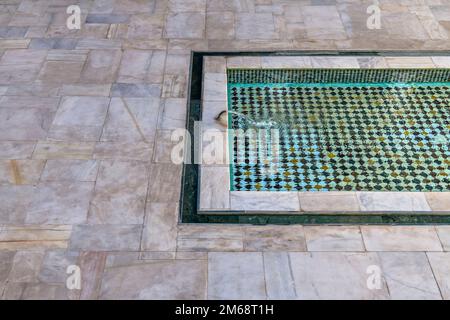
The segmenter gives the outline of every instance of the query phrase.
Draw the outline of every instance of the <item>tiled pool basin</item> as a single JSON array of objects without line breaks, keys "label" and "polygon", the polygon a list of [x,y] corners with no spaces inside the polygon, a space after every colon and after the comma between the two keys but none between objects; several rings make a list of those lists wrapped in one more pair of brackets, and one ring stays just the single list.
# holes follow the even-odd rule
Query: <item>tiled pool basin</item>
[{"label": "tiled pool basin", "polygon": [[261,159],[261,146],[250,143],[248,139],[239,139],[237,134],[230,135],[230,187],[232,191],[406,191],[433,192],[450,191],[450,149],[450,69],[232,69],[227,71],[228,85],[228,127],[238,132],[267,131],[276,129],[279,137],[277,156]]}]

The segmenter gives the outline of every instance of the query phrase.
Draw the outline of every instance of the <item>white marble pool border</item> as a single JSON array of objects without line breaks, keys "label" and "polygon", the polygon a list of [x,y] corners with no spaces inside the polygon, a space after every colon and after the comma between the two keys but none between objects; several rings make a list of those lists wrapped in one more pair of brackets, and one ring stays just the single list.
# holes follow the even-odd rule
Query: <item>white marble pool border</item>
[{"label": "white marble pool border", "polygon": [[[229,155],[225,152],[222,160],[215,163],[201,163],[200,168],[200,186],[199,213],[230,212],[251,213],[255,212],[272,214],[288,212],[292,214],[313,213],[360,213],[389,212],[430,213],[436,214],[450,212],[450,192],[315,192],[282,192],[260,191],[230,191],[230,166],[225,164]],[[359,56],[355,57],[339,56],[234,56],[230,57],[214,56],[206,56],[204,60],[202,104],[202,130],[214,130],[223,135],[223,140],[227,142],[226,128],[218,124],[215,118],[220,112],[227,109],[227,81],[226,70],[234,68],[412,68],[450,68],[450,57],[415,57],[405,56],[397,57]]]}]

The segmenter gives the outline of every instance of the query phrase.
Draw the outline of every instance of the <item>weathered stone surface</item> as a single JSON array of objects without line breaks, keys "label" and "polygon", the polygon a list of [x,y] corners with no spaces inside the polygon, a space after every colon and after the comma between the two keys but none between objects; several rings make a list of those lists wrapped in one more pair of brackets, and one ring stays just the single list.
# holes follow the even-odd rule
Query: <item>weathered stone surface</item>
[{"label": "weathered stone surface", "polygon": [[43,182],[38,185],[33,195],[33,199],[28,208],[26,222],[34,224],[75,224],[84,223],[86,219],[92,192],[95,184],[91,182]]},{"label": "weathered stone surface", "polygon": [[39,141],[37,144],[33,154],[33,158],[38,159],[91,159],[93,154],[95,143],[91,142],[63,142]]},{"label": "weathered stone surface", "polygon": [[165,261],[157,260],[150,262],[141,264],[110,268],[106,269],[101,288],[100,299],[171,299],[175,300],[182,299],[206,299],[206,279],[207,271],[206,262],[201,260],[181,260]]},{"label": "weathered stone surface", "polygon": [[44,167],[45,161],[41,160],[0,160],[0,184],[13,184],[17,185],[30,184],[36,184],[40,178],[43,167]]},{"label": "weathered stone surface", "polygon": [[303,226],[256,226],[252,227],[244,227],[244,251],[306,251],[305,236]]},{"label": "weathered stone surface", "polygon": [[34,283],[38,282],[38,276],[40,268],[42,262],[45,254],[41,251],[20,251],[15,254],[12,267],[9,275],[8,280],[12,282],[25,283]]},{"label": "weathered stone surface", "polygon": [[382,252],[379,255],[381,262],[382,274],[389,288],[389,294],[392,299],[403,300],[411,299],[414,300],[429,300],[442,299],[426,255],[425,253],[401,252],[402,253]]},{"label": "weathered stone surface", "polygon": [[28,108],[0,108],[0,139],[5,140],[26,140],[43,139],[47,136],[47,132],[54,117],[54,111],[48,109]]},{"label": "weathered stone surface", "polygon": [[66,272],[68,266],[77,264],[78,252],[74,252],[68,251],[61,249],[55,250],[50,250],[46,252],[43,258],[42,265],[38,277],[39,281],[47,283],[66,283],[67,278],[68,274]]},{"label": "weathered stone surface", "polygon": [[108,224],[98,225],[76,225],[73,229],[69,248],[74,250],[93,251],[135,251],[139,250],[140,239],[142,231],[142,225],[120,225]]},{"label": "weathered stone surface", "polygon": [[103,125],[109,105],[109,98],[103,97],[88,97],[77,96],[73,97],[64,97],[56,114],[49,133],[49,138],[60,140],[77,141],[97,141],[100,137]]},{"label": "weathered stone surface", "polygon": [[306,246],[307,244],[308,251],[365,251],[362,236],[359,227],[351,226],[305,226]]},{"label": "weathered stone surface", "polygon": [[39,80],[46,82],[53,83],[75,83],[80,79],[80,75],[84,64],[83,62],[75,61],[46,61],[39,75]]},{"label": "weathered stone surface", "polygon": [[44,170],[41,177],[41,181],[80,181],[85,182],[90,181],[94,182],[96,180],[98,168],[98,161],[94,160],[76,160],[52,159],[47,161]]},{"label": "weathered stone surface", "polygon": [[442,251],[442,247],[438,237],[436,231],[433,227],[423,226],[362,226],[361,229],[366,249],[369,251]]},{"label": "weathered stone surface", "polygon": [[147,204],[146,216],[142,239],[141,250],[156,251],[176,251],[177,235],[177,225],[179,212],[177,203],[161,203],[151,202]]},{"label": "weathered stone surface", "polygon": [[158,113],[160,106],[159,98],[112,98],[101,139],[103,141],[138,142],[150,143],[154,141],[154,137],[156,133],[157,122],[158,118],[154,115]]},{"label": "weathered stone surface", "polygon": [[111,96],[116,97],[159,97],[161,92],[161,86],[153,84],[141,84],[115,83],[112,87],[111,92]]},{"label": "weathered stone surface", "polygon": [[438,235],[444,251],[450,251],[450,226],[437,226],[436,229]]},{"label": "weathered stone surface", "polygon": [[135,142],[132,143],[128,142],[97,142],[95,146],[93,157],[95,159],[109,159],[132,160],[145,161],[147,162],[151,161],[153,152],[153,143]]},{"label": "weathered stone surface", "polygon": [[30,225],[26,226],[4,225],[0,227],[0,250],[37,250],[49,248],[66,248],[68,243],[72,228],[70,225]]},{"label": "weathered stone surface", "polygon": [[148,170],[148,166],[141,162],[130,162],[105,160],[101,162],[95,188],[95,193],[91,203],[89,215],[89,223],[100,224],[142,224],[144,217],[145,203],[147,188]]},{"label": "weathered stone surface", "polygon": [[85,82],[98,83],[112,83],[119,65],[121,57],[121,51],[117,50],[92,50],[89,54],[88,58],[85,65],[81,76],[81,80]]},{"label": "weathered stone surface", "polygon": [[440,289],[441,294],[443,299],[448,300],[450,299],[450,280],[449,276],[450,270],[450,253],[427,253],[428,258],[433,271],[435,277]]},{"label": "weathered stone surface", "polygon": [[249,253],[221,253],[215,252],[209,254],[208,265],[208,299],[220,300],[229,299],[266,299],[267,295],[264,276],[263,258],[261,252]]},{"label": "weathered stone surface", "polygon": [[148,193],[147,200],[153,202],[173,202],[178,196],[181,189],[181,176],[182,166],[168,163],[155,163],[150,166],[150,173],[149,180]]},{"label": "weathered stone surface", "polygon": [[291,268],[289,255],[285,252],[266,252],[263,254],[264,262],[264,268],[267,296],[268,299],[296,299],[297,295]]},{"label": "weathered stone surface", "polygon": [[79,257],[79,264],[82,271],[83,276],[81,280],[82,281],[81,285],[80,300],[84,300],[97,299],[100,291],[101,281],[102,276],[105,265],[107,254],[103,252],[82,252]]},{"label": "weathered stone surface", "polygon": [[34,191],[33,187],[24,185],[16,186],[0,185],[0,201],[2,204],[0,207],[0,223],[23,223],[25,219],[27,209]]},{"label": "weathered stone surface", "polygon": [[198,12],[184,12],[178,13],[170,13],[167,17],[165,31],[165,36],[168,38],[172,38],[177,39],[181,38],[194,39],[200,39],[204,37],[205,27],[205,14]]},{"label": "weathered stone surface", "polygon": [[376,253],[340,253],[317,252],[313,253],[289,253],[292,271],[298,299],[363,299],[367,300],[382,299],[389,299],[389,293],[385,283],[382,279],[381,288],[377,290],[370,290],[367,285],[367,279],[368,275],[366,271],[369,266],[380,266],[380,261]]}]

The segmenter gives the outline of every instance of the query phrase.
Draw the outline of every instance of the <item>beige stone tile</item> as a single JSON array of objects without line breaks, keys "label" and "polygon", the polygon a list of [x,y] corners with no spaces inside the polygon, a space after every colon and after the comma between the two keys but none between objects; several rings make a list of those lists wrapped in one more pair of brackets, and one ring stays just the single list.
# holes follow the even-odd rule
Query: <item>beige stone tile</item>
[{"label": "beige stone tile", "polygon": [[59,98],[47,97],[25,96],[5,96],[0,99],[0,108],[13,108],[15,109],[20,108],[34,108],[43,109],[56,110],[59,102]]},{"label": "beige stone tile", "polygon": [[134,225],[120,224],[122,225],[107,224],[87,225],[83,224],[74,226],[70,240],[69,248],[73,250],[92,251],[138,251],[139,249],[142,230],[142,225]]},{"label": "beige stone tile", "polygon": [[296,56],[297,57],[289,56],[280,57],[272,56],[261,56],[261,62],[262,68],[312,68],[312,61],[310,57]]},{"label": "beige stone tile", "polygon": [[0,39],[0,50],[3,49],[26,49],[28,46],[30,42],[30,39]]},{"label": "beige stone tile", "polygon": [[81,81],[89,83],[112,83],[119,65],[121,57],[121,50],[92,50],[89,54],[88,58],[82,72],[81,77]]},{"label": "beige stone tile", "polygon": [[355,226],[305,226],[304,231],[305,231],[306,243],[308,251],[341,251],[360,252],[365,250],[361,233],[359,227]]},{"label": "beige stone tile", "polygon": [[203,72],[206,73],[226,73],[226,59],[225,57],[217,56],[207,56],[203,57]]},{"label": "beige stone tile", "polygon": [[176,253],[177,252],[169,251],[145,251],[140,253],[139,259],[144,260],[170,260],[175,259]]},{"label": "beige stone tile", "polygon": [[450,251],[450,226],[436,226],[436,230],[444,251]]},{"label": "beige stone tile", "polygon": [[355,211],[359,211],[359,205],[356,193],[352,192],[300,192],[299,195],[301,210],[308,212],[327,212],[334,211],[332,212],[343,211],[348,212]]},{"label": "beige stone tile", "polygon": [[110,94],[111,84],[71,84],[67,85],[63,85],[60,94],[63,96],[103,96],[108,97]]},{"label": "beige stone tile", "polygon": [[226,74],[222,73],[205,73],[204,76],[203,94],[202,96],[203,100],[208,101],[227,101],[227,79]]},{"label": "beige stone tile", "polygon": [[233,39],[235,36],[234,24],[235,22],[234,14],[231,12],[207,12],[206,21],[206,39]]},{"label": "beige stone tile", "polygon": [[385,58],[383,57],[358,57],[357,59],[359,64],[361,68],[388,68],[388,66]]},{"label": "beige stone tile", "polygon": [[432,60],[436,66],[436,67],[441,68],[450,68],[450,57],[442,56],[435,56],[437,57],[432,57]]},{"label": "beige stone tile", "polygon": [[79,258],[78,262],[83,275],[81,279],[81,290],[79,298],[81,300],[88,300],[97,299],[100,291],[101,280],[103,272],[105,265],[107,254],[103,252],[81,252]]},{"label": "beige stone tile", "polygon": [[176,259],[179,260],[206,260],[208,259],[207,254],[208,256],[207,252],[176,252]]},{"label": "beige stone tile", "polygon": [[95,181],[97,176],[98,168],[98,161],[94,160],[77,160],[51,159],[46,162],[41,178],[41,181]]},{"label": "beige stone tile", "polygon": [[[103,277],[100,295],[99,299],[171,299],[169,300],[187,299],[191,300],[205,299],[206,295],[206,281],[207,270],[206,261],[198,260],[157,260],[142,264],[110,268],[107,268]],[[127,279],[126,283],[122,279]]]},{"label": "beige stone tile", "polygon": [[42,170],[45,164],[45,160],[0,160],[0,184],[14,184],[18,185],[27,184],[36,184],[41,176]]},{"label": "beige stone tile", "polygon": [[323,5],[319,6],[306,6],[302,8],[302,15],[308,38],[315,39],[333,39],[337,40],[346,39],[347,37],[345,30],[338,11],[337,12],[336,6],[330,5]]},{"label": "beige stone tile", "polygon": [[148,190],[147,201],[156,202],[177,202],[180,194],[181,186],[181,178],[182,166],[173,164],[165,163],[155,163],[151,165],[150,170],[149,185]]},{"label": "beige stone tile", "polygon": [[424,193],[416,192],[357,192],[357,195],[361,210],[364,211],[413,211],[417,212],[422,211],[432,211],[426,200]]},{"label": "beige stone tile", "polygon": [[387,57],[385,58],[387,63],[390,68],[431,68],[435,67],[433,60],[429,57]]},{"label": "beige stone tile", "polygon": [[72,226],[70,225],[4,225],[0,227],[0,250],[36,250],[58,248],[67,248],[69,239],[71,234]]},{"label": "beige stone tile", "polygon": [[423,226],[362,226],[361,229],[366,249],[369,251],[442,251],[442,247],[438,237],[436,231],[433,227]]},{"label": "beige stone tile", "polygon": [[142,39],[146,40],[151,39],[161,39],[163,31],[164,22],[164,18],[162,15],[144,14],[136,14],[131,17],[130,22],[128,25],[127,39]]},{"label": "beige stone tile", "polygon": [[230,68],[246,68],[244,67],[251,68],[261,68],[262,64],[261,57],[257,56],[236,56],[232,57],[228,57],[227,60],[227,67]]},{"label": "beige stone tile", "polygon": [[382,274],[388,286],[391,299],[400,300],[431,300],[442,299],[432,271],[425,253],[421,252],[381,252],[378,254],[381,261]]},{"label": "beige stone tile", "polygon": [[278,37],[278,33],[276,31],[274,19],[272,14],[268,13],[237,13],[235,16],[235,21],[236,25],[235,36],[238,40],[263,39],[275,39]]},{"label": "beige stone tile", "polygon": [[94,186],[94,182],[76,182],[72,183],[66,182],[43,182],[38,185],[33,195],[32,201],[28,207],[27,212],[26,223],[37,224],[73,224],[84,223],[86,220],[92,193]]},{"label": "beige stone tile", "polygon": [[276,193],[267,191],[230,191],[230,197],[231,209],[235,210],[256,211],[254,210],[267,211],[300,211],[300,207],[297,192],[280,192]]},{"label": "beige stone tile", "polygon": [[207,238],[187,239],[179,238],[177,241],[177,251],[198,251],[202,252],[207,251],[223,251],[221,252],[230,251],[243,251],[243,239],[221,239]]},{"label": "beige stone tile", "polygon": [[178,238],[181,239],[234,239],[241,240],[243,237],[243,226],[237,225],[213,224],[180,224],[178,227]]},{"label": "beige stone tile", "polygon": [[312,66],[315,68],[358,68],[360,67],[358,61],[359,60],[355,57],[312,57],[311,60]]},{"label": "beige stone tile", "polygon": [[14,49],[12,50],[7,50],[1,57],[0,61],[0,65],[5,65],[26,64],[38,64],[42,63],[45,59],[47,55],[47,50],[20,49]]},{"label": "beige stone tile", "polygon": [[292,277],[292,272],[290,264],[290,259],[288,253],[284,252],[264,252],[263,254],[265,278],[267,294],[267,299],[296,299],[297,295],[293,278]]},{"label": "beige stone tile", "polygon": [[211,210],[230,209],[230,195],[229,166],[206,166],[202,165],[200,174],[201,178],[200,185],[200,210]]},{"label": "beige stone tile", "polygon": [[91,142],[72,142],[42,141],[38,141],[35,149],[33,154],[33,158],[38,159],[74,159],[87,160],[92,158],[95,143]]},{"label": "beige stone tile", "polygon": [[425,193],[426,200],[433,211],[450,211],[450,192],[428,192],[430,193]]},{"label": "beige stone tile", "polygon": [[165,30],[165,37],[171,39],[177,39],[181,38],[188,39],[203,39],[205,32],[205,13],[201,12],[172,12],[168,14],[166,19]]},{"label": "beige stone tile", "polygon": [[436,280],[439,286],[442,297],[446,300],[450,300],[450,279],[448,275],[450,274],[450,253],[427,253],[428,258]]},{"label": "beige stone tile", "polygon": [[150,251],[176,251],[177,237],[177,225],[179,212],[178,203],[161,203],[151,202],[147,204],[146,213],[146,217],[142,237],[141,250]]},{"label": "beige stone tile", "polygon": [[170,11],[177,12],[185,12],[204,11],[206,8],[206,0],[169,0],[168,3],[168,7]]},{"label": "beige stone tile", "polygon": [[158,98],[122,98],[114,97],[111,101],[101,139],[103,141],[138,142],[144,142],[149,143],[153,142],[156,131],[157,121],[157,116],[160,106],[160,102]]},{"label": "beige stone tile", "polygon": [[157,83],[161,83],[162,79],[165,61],[165,53],[162,51],[140,50],[125,50],[122,59],[119,70],[118,78],[117,82],[126,83],[139,83],[144,82]]},{"label": "beige stone tile", "polygon": [[249,226],[244,228],[244,251],[306,251],[305,235],[303,226],[299,225],[281,226],[270,225],[266,226]]},{"label": "beige stone tile", "polygon": [[166,98],[163,103],[158,126],[161,129],[184,129],[186,125],[187,101],[185,98]]},{"label": "beige stone tile", "polygon": [[213,252],[208,254],[208,299],[218,300],[231,299],[266,299],[267,295],[265,285],[263,259],[262,253],[258,252],[250,253],[244,253],[242,252],[234,253]]},{"label": "beige stone tile", "polygon": [[368,275],[367,270],[369,266],[380,266],[380,261],[375,253],[352,253],[330,252],[317,252],[313,253],[289,253],[293,277],[298,298],[303,300],[324,299],[336,300],[340,299],[347,300],[359,299],[364,300],[370,300],[389,299],[389,294],[385,282],[381,283],[381,289],[377,290],[370,290],[367,286]]},{"label": "beige stone tile", "polygon": [[95,145],[93,156],[94,159],[104,160],[109,159],[132,160],[151,162],[153,151],[153,143],[137,142],[97,142]]},{"label": "beige stone tile", "polygon": [[155,141],[154,157],[153,158],[154,162],[159,163],[163,163],[182,164],[184,157],[188,155],[180,151],[184,150],[184,145],[186,134],[185,130],[178,131],[170,130],[157,130]]},{"label": "beige stone tile", "polygon": [[184,75],[188,73],[191,58],[190,54],[174,54],[169,52],[166,59],[165,71],[164,69],[165,74],[180,75]]},{"label": "beige stone tile", "polygon": [[109,160],[103,160],[100,165],[98,175],[95,186],[95,192],[91,202],[88,221],[92,224],[142,224],[144,219],[145,203],[147,189],[148,167],[144,162]]},{"label": "beige stone tile", "polygon": [[75,61],[46,61],[39,75],[39,80],[50,83],[75,83],[80,79],[80,75],[84,64],[83,62]]}]

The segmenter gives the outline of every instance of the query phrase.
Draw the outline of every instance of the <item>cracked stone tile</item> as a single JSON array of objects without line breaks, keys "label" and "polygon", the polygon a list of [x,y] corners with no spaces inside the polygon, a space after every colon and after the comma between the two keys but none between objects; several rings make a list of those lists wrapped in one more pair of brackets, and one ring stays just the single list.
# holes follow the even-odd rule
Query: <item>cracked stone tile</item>
[{"label": "cracked stone tile", "polygon": [[153,143],[158,120],[157,116],[160,106],[160,100],[157,98],[112,98],[102,135],[101,141],[136,142]]},{"label": "cracked stone tile", "polygon": [[28,140],[45,139],[51,123],[53,119],[55,112],[48,109],[26,108],[0,108],[0,139],[5,140]]},{"label": "cracked stone tile", "polygon": [[432,271],[425,253],[421,252],[400,252],[396,253],[390,252],[380,252],[379,255],[381,261],[382,275],[386,282],[389,289],[390,298],[397,300],[440,300],[441,296]]},{"label": "cracked stone tile", "polygon": [[361,230],[367,251],[442,251],[442,247],[435,229],[433,227],[423,226],[361,226]]},{"label": "cracked stone tile", "polygon": [[125,50],[123,54],[118,76],[117,82],[126,83],[140,83],[144,82],[157,83],[162,83],[164,69],[165,57],[166,56],[164,51],[137,50]]},{"label": "cracked stone tile", "polygon": [[201,39],[204,37],[205,29],[205,13],[201,12],[172,12],[168,14],[166,19],[165,30],[165,37],[172,39]]},{"label": "cracked stone tile", "polygon": [[151,202],[147,204],[146,215],[141,246],[141,250],[154,251],[176,251],[177,237],[178,207],[178,203],[161,203]]},{"label": "cracked stone tile", "polygon": [[89,54],[81,75],[81,81],[89,83],[111,83],[114,81],[116,72],[119,66],[120,61],[121,57],[121,50],[92,50]]},{"label": "cracked stone tile", "polygon": [[267,297],[269,299],[296,299],[297,295],[290,264],[290,259],[288,253],[284,252],[264,252],[263,255],[265,279],[266,283]]},{"label": "cracked stone tile", "polygon": [[[135,265],[107,268],[104,274],[99,299],[171,299],[175,300],[184,299],[205,299],[206,293],[206,282],[207,270],[206,261],[202,260],[156,260]],[[122,279],[126,279],[125,283]]]},{"label": "cracked stone tile", "polygon": [[262,253],[258,252],[245,253],[243,252],[213,252],[208,254],[208,299],[218,300],[252,299],[267,299],[267,294],[265,287],[263,260]]},{"label": "cracked stone tile", "polygon": [[16,185],[37,184],[41,175],[45,162],[44,160],[0,160],[0,184],[14,184]]},{"label": "cracked stone tile", "polygon": [[74,225],[69,246],[70,250],[97,251],[138,251],[139,249],[142,230],[142,225],[130,225],[122,224],[118,225],[112,224],[98,224],[94,225]]},{"label": "cracked stone tile", "polygon": [[79,181],[84,182],[95,181],[97,176],[99,161],[93,160],[50,159],[46,161],[45,167],[42,173],[41,181]]},{"label": "cracked stone tile", "polygon": [[57,111],[53,122],[49,132],[49,138],[51,139],[71,141],[97,141],[100,137],[110,100],[106,97],[89,97],[75,96],[73,97],[64,97],[61,102],[60,106]]},{"label": "cracked stone tile", "polygon": [[147,187],[148,171],[148,167],[145,163],[128,161],[115,161],[105,160],[101,162],[98,175],[96,182],[94,196],[91,202],[88,222],[92,224],[143,224]]},{"label": "cracked stone tile", "polygon": [[34,193],[33,198],[27,210],[26,222],[37,224],[73,224],[84,223],[86,220],[91,196],[94,186],[94,182],[75,182],[71,183],[65,182],[43,182],[38,185]]},{"label": "cracked stone tile", "polygon": [[450,226],[436,226],[436,230],[442,245],[444,251],[450,251]]},{"label": "cracked stone tile", "polygon": [[440,289],[443,299],[450,300],[450,279],[448,275],[450,274],[450,253],[427,253],[428,258],[433,271],[435,277]]},{"label": "cracked stone tile", "polygon": [[293,277],[298,298],[307,300],[316,299],[327,299],[331,300],[342,299],[346,300],[353,299],[371,300],[388,299],[389,293],[384,280],[381,284],[381,289],[377,290],[370,290],[367,286],[367,267],[374,265],[380,265],[380,261],[376,253],[351,253],[329,252],[299,253],[289,252]]},{"label": "cracked stone tile", "polygon": [[356,252],[365,251],[361,233],[359,227],[348,226],[305,226],[304,231],[305,229],[306,244],[308,248],[308,251],[351,251]]}]

